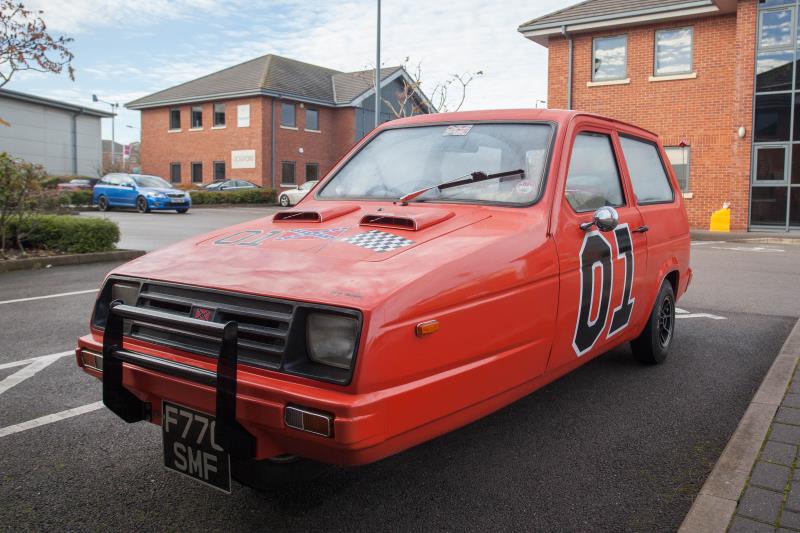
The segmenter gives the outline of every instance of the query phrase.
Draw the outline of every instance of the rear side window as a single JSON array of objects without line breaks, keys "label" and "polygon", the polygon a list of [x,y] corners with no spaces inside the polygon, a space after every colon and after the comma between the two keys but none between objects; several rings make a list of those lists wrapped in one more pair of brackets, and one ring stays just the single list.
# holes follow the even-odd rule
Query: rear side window
[{"label": "rear side window", "polygon": [[660,203],[666,203],[674,201],[674,194],[656,145],[647,141],[621,136],[620,141],[631,179],[635,196],[639,204]]},{"label": "rear side window", "polygon": [[576,138],[573,146],[565,192],[566,199],[575,211],[580,212],[592,211],[605,206],[619,207],[625,204],[620,180],[619,173],[610,137],[604,134],[588,133],[581,133]]}]

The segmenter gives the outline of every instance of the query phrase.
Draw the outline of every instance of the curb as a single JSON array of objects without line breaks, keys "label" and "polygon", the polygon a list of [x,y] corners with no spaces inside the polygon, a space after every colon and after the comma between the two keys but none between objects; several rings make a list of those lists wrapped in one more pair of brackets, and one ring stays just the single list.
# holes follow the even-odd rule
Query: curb
[{"label": "curb", "polygon": [[744,232],[740,231],[726,232],[713,232],[706,230],[690,230],[691,241],[714,241],[737,242],[745,242],[753,244],[800,244],[800,233],[772,232]]},{"label": "curb", "polygon": [[74,254],[46,257],[36,257],[10,261],[4,261],[0,262],[0,273],[22,270],[31,270],[45,268],[49,266],[59,266],[105,262],[130,260],[144,255],[147,252],[139,250],[113,250],[115,251],[78,254]]},{"label": "curb", "polygon": [[793,328],[750,403],[739,424],[693,503],[680,528],[679,533],[709,532],[707,533],[726,532],[735,512],[739,498],[745,486],[765,440],[775,414],[784,396],[800,357],[800,319]]}]

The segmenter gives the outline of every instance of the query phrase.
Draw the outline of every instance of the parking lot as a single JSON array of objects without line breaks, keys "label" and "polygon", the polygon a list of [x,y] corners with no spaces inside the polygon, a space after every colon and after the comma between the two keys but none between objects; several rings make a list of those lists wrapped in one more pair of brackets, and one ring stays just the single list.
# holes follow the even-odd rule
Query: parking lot
[{"label": "parking lot", "polygon": [[[466,530],[675,531],[800,313],[800,246],[698,242],[693,245],[694,282],[682,301],[675,346],[665,366],[645,367],[634,363],[627,347],[607,353],[567,376],[500,411],[455,432],[367,467],[336,469],[312,484],[293,486],[270,493],[257,493],[236,484],[230,497],[163,470],[160,429],[145,423],[127,425],[100,406],[101,384],[78,370],[70,353],[76,336],[86,332],[97,285],[114,264],[103,263],[0,275],[0,500],[0,529],[7,530],[263,530]],[[173,241],[268,213],[265,209],[197,209],[185,215],[112,212],[107,215],[121,224],[123,248],[153,249]]]}]

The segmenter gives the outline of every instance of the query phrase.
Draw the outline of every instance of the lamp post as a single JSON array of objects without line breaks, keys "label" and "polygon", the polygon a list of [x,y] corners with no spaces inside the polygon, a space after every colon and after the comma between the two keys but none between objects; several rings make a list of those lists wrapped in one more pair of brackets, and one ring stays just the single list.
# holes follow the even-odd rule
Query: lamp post
[{"label": "lamp post", "polygon": [[544,100],[536,100],[535,103],[535,108],[538,108],[540,103],[544,104],[545,109],[547,105],[547,102]]},{"label": "lamp post", "polygon": [[377,28],[376,51],[375,87],[375,127],[377,128],[380,122],[380,83],[381,79],[380,70],[380,38],[381,16],[381,0],[377,0]]},{"label": "lamp post", "polygon": [[96,94],[92,94],[92,101],[97,102],[104,103],[111,106],[112,112],[112,134],[111,157],[111,163],[113,167],[115,160],[115,120],[116,110],[120,105],[117,103],[113,103],[102,100],[98,98]]}]

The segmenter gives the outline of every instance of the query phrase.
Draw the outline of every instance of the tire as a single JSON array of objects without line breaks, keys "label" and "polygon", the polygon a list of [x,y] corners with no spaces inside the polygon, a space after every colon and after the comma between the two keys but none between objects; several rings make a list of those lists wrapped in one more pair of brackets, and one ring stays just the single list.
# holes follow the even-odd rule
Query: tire
[{"label": "tire", "polygon": [[136,208],[138,212],[143,213],[149,213],[150,209],[148,204],[146,198],[142,196],[139,196],[136,201]]},{"label": "tire", "polygon": [[293,456],[286,455],[263,460],[239,460],[231,457],[231,472],[233,479],[241,484],[257,491],[268,491],[290,485],[300,485],[312,482],[335,467],[331,465]]},{"label": "tire", "polygon": [[279,202],[282,207],[287,207],[290,205],[290,201],[287,195],[281,195],[279,199]]},{"label": "tire", "polygon": [[99,210],[103,212],[110,210],[110,206],[107,199],[104,195],[102,195],[98,198],[97,205]]},{"label": "tire", "polygon": [[178,209],[176,210],[178,214],[186,214],[188,212],[188,208],[184,208],[182,209]]},{"label": "tire", "polygon": [[660,289],[646,326],[644,330],[639,337],[631,341],[631,347],[635,358],[641,363],[653,365],[663,363],[667,356],[669,349],[674,338],[675,326],[675,297],[672,285],[668,280],[664,280]]}]

